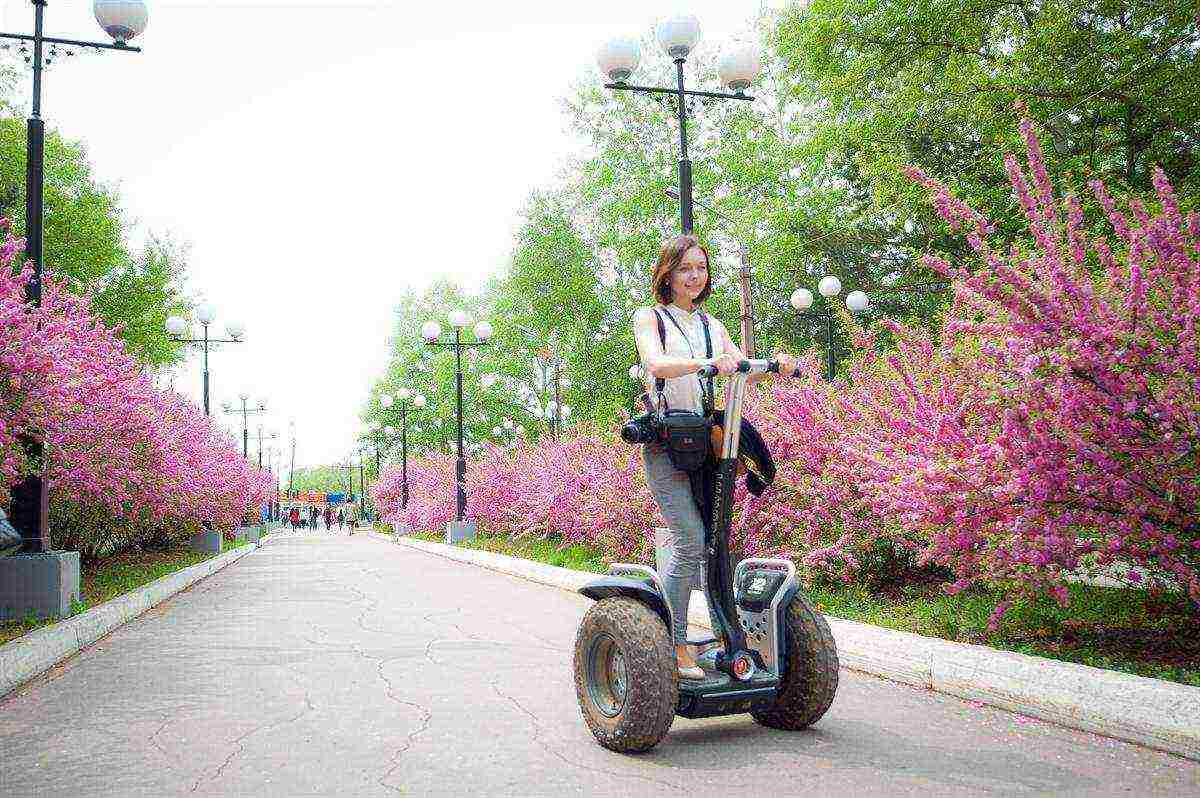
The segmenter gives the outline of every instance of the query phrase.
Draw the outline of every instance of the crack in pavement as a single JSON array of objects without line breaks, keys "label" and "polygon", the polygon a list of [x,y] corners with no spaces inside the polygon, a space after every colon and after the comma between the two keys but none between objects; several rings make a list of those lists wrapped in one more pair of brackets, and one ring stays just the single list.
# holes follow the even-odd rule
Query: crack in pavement
[{"label": "crack in pavement", "polygon": [[304,699],[305,707],[294,717],[267,724],[262,724],[242,735],[232,742],[238,745],[238,749],[230,754],[221,764],[213,775],[206,779],[201,776],[191,788],[190,792],[195,792],[202,782],[213,782],[222,776],[225,769],[233,759],[245,752],[245,741],[253,735],[261,731],[290,724],[296,722],[307,713],[315,709],[309,693],[305,691]]},{"label": "crack in pavement", "polygon": [[514,697],[503,693],[495,679],[491,679],[490,683],[497,696],[510,702],[518,709],[530,718],[533,729],[534,740],[546,751],[568,765],[578,768],[619,778],[633,778],[664,786],[671,787],[680,790],[684,790],[685,786],[636,774],[615,773],[573,761],[549,745],[542,735],[542,728],[536,715],[525,707]]}]

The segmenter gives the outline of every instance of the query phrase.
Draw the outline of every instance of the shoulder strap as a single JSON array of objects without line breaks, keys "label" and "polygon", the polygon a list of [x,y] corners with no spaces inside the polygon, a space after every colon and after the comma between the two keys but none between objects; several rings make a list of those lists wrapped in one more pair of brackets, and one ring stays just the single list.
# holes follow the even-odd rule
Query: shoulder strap
[{"label": "shoulder strap", "polygon": [[[702,380],[703,396],[705,415],[710,415],[715,407],[714,386],[714,379],[710,377]],[[705,338],[706,358],[712,358],[713,354],[712,344],[708,316],[701,310],[700,314]]]},{"label": "shoulder strap", "polygon": [[[666,352],[666,333],[665,324],[661,313],[658,308],[653,308],[655,314],[660,340],[664,353]],[[665,378],[655,378],[655,389],[657,394],[665,396],[664,394],[666,382]]]}]

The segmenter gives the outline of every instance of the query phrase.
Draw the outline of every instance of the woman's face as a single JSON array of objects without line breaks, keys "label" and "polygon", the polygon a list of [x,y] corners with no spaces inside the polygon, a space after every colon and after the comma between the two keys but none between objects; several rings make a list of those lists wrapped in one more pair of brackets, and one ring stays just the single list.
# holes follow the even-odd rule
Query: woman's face
[{"label": "woman's face", "polygon": [[702,292],[707,285],[709,277],[707,259],[702,249],[694,246],[686,251],[679,265],[675,269],[672,275],[672,284],[673,296],[678,300],[688,299],[688,304],[695,304],[696,299]]}]

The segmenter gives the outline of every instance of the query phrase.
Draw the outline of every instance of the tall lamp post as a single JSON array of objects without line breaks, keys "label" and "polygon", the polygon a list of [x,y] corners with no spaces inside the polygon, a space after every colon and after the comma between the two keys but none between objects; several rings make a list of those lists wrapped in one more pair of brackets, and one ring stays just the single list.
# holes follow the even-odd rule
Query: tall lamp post
[{"label": "tall lamp post", "polygon": [[243,456],[248,462],[248,416],[266,413],[266,400],[260,399],[257,404],[252,406],[248,404],[249,398],[247,394],[239,394],[240,407],[235,406],[228,402],[223,403],[222,408],[226,414],[235,415],[240,413],[243,418]]},{"label": "tall lamp post", "polygon": [[[409,489],[407,477],[407,417],[410,409],[422,410],[427,406],[427,399],[422,395],[418,394],[414,395],[408,388],[400,388],[395,397],[386,393],[381,395],[379,401],[381,410],[386,413],[399,412],[401,420],[400,432],[401,436],[402,464],[402,487],[401,508],[406,510],[409,498]],[[386,435],[391,436],[386,430],[396,431],[389,425],[384,430]]]},{"label": "tall lamp post", "polygon": [[258,468],[262,469],[263,455],[263,444],[264,440],[274,440],[278,438],[278,432],[271,432],[264,437],[264,429],[262,424],[257,425],[257,452]]},{"label": "tall lamp post", "polygon": [[[818,282],[818,291],[827,301],[826,306],[818,310],[812,307],[814,298],[812,292],[805,288],[798,288],[792,294],[790,300],[792,305],[798,312],[799,318],[811,320],[824,320],[827,326],[826,359],[826,381],[834,381],[836,374],[837,355],[835,329],[836,321],[829,303],[842,292],[842,285],[840,279],[833,275],[827,275]],[[849,292],[845,300],[846,306],[852,313],[859,314],[867,310],[869,303],[868,294],[859,290]]]},{"label": "tall lamp post", "polygon": [[167,319],[166,328],[173,340],[184,344],[201,346],[203,351],[203,405],[205,414],[210,416],[210,387],[209,354],[211,344],[240,343],[244,342],[245,326],[239,322],[229,322],[226,326],[227,339],[210,338],[209,327],[215,317],[215,310],[209,303],[202,303],[196,310],[196,317],[202,328],[202,336],[198,338],[189,338],[189,322],[180,316],[173,316]]},{"label": "tall lamp post", "polygon": [[[127,43],[144,31],[148,20],[146,5],[142,0],[95,0],[94,11],[99,25],[113,40],[112,44],[64,39],[44,36],[44,15],[48,0],[31,0],[34,10],[34,34],[0,33],[0,38],[19,41],[33,70],[31,115],[27,122],[26,221],[26,255],[34,268],[26,288],[26,302],[35,307],[41,307],[43,274],[44,160],[45,126],[41,116],[43,69],[56,58],[60,46],[73,55],[73,47],[140,52],[140,48],[130,47]],[[28,460],[35,470],[12,488],[9,520],[23,538],[23,551],[32,554],[47,554],[50,550],[48,520],[49,498],[45,477],[45,446],[42,438],[36,434],[22,437],[21,442]],[[44,53],[45,44],[50,44],[50,53]]]},{"label": "tall lamp post", "polygon": [[463,444],[462,352],[464,348],[487,345],[493,333],[492,325],[485,320],[478,321],[473,328],[475,341],[463,342],[462,330],[470,324],[467,314],[459,309],[450,314],[450,322],[454,330],[454,340],[450,342],[440,342],[441,326],[435,321],[429,321],[422,327],[421,334],[429,346],[454,347],[456,359],[457,424],[458,432],[456,474],[457,493],[456,498],[456,520],[447,527],[447,543],[452,544],[462,540],[471,540],[475,538],[476,531],[474,523],[465,521],[465,460]]},{"label": "tall lamp post", "polygon": [[738,45],[730,49],[719,62],[718,71],[721,80],[733,93],[694,90],[685,88],[684,64],[700,38],[700,24],[693,15],[680,15],[663,21],[657,26],[656,33],[659,44],[676,65],[676,87],[637,86],[628,83],[640,62],[640,48],[636,39],[618,38],[607,42],[597,53],[598,66],[611,82],[604,85],[611,90],[671,95],[675,96],[680,140],[679,182],[681,229],[685,234],[693,231],[693,199],[692,164],[688,156],[687,125],[687,97],[751,101],[755,98],[744,93],[761,70],[759,52],[751,45]]}]

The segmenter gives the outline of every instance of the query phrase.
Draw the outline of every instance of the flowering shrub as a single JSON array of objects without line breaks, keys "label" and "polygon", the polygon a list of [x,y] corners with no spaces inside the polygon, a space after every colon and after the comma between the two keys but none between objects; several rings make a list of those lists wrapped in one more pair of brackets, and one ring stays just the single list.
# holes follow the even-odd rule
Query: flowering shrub
[{"label": "flowering shrub", "polygon": [[270,476],[250,466],[199,410],[176,394],[156,389],[118,338],[88,312],[87,299],[71,295],[52,278],[44,281],[42,307],[33,310],[23,301],[30,268],[13,269],[24,242],[8,234],[0,252],[0,473],[5,485],[15,484],[30,467],[18,437],[40,431],[47,444],[53,545],[82,552],[87,557],[100,556],[143,541],[185,536],[205,526],[235,527],[246,508],[264,500],[270,486]]},{"label": "flowering shrub", "polygon": [[[953,299],[942,328],[935,336],[887,321],[896,349],[880,355],[873,332],[842,316],[858,346],[842,380],[832,386],[822,381],[814,358],[798,380],[778,383],[752,400],[748,412],[765,436],[780,469],[775,487],[759,499],[738,491],[732,542],[744,552],[793,556],[813,568],[850,580],[880,543],[953,572],[946,590],[957,592],[977,582],[1005,580],[1027,595],[1048,594],[1066,603],[1065,577],[1087,566],[1128,568],[1131,582],[1146,574],[1181,585],[1200,608],[1200,405],[1197,329],[1200,322],[1200,216],[1183,216],[1164,175],[1156,171],[1157,214],[1134,199],[1124,214],[1099,181],[1089,184],[1111,233],[1091,233],[1078,197],[1056,198],[1031,122],[1024,120],[1028,173],[1014,156],[1005,160],[1014,195],[1026,214],[1031,239],[1001,249],[988,218],[958,200],[938,181],[914,168],[908,175],[928,189],[936,208],[954,231],[961,231],[979,259],[954,266],[933,255],[923,261],[952,281]],[[488,529],[513,535],[532,534],[597,544],[618,558],[640,551],[646,528],[659,523],[633,451],[587,432],[576,439],[490,451],[468,469],[470,513]],[[415,490],[406,517],[416,528],[435,526],[453,514],[452,460],[416,464],[429,494]],[[387,471],[375,495],[384,511],[395,515],[396,471]],[[995,623],[1010,604],[996,607]]]}]

